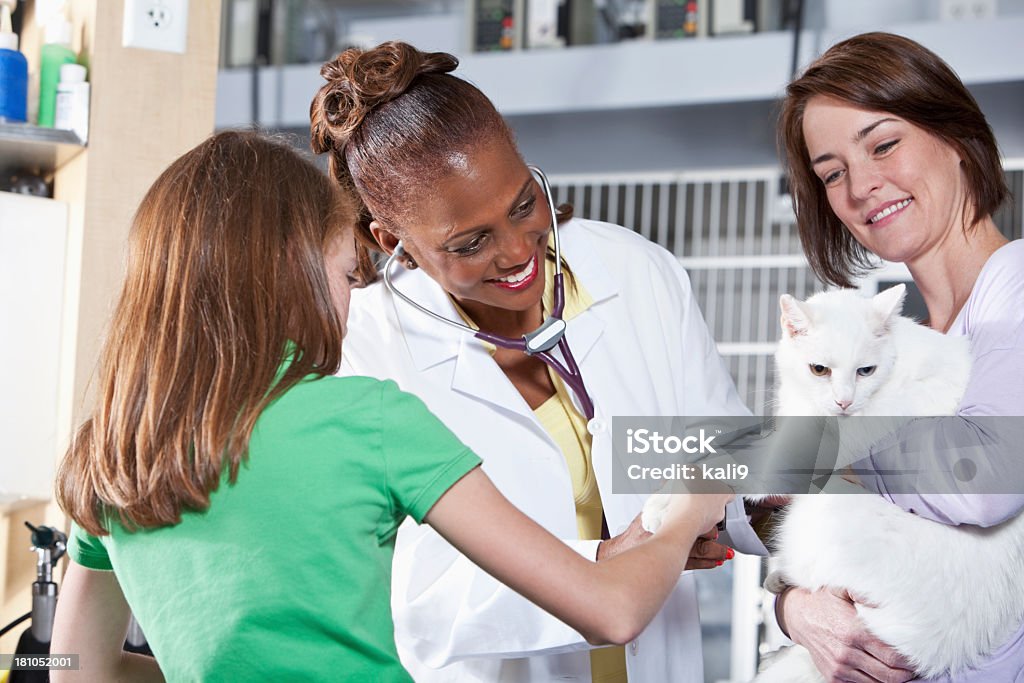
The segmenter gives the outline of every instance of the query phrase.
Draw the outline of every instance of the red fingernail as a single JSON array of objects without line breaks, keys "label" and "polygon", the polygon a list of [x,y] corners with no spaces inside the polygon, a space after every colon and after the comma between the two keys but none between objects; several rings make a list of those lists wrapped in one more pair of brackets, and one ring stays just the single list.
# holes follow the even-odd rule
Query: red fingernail
[{"label": "red fingernail", "polygon": [[720,561],[716,561],[716,566],[721,566],[723,565],[723,561],[719,560]]},{"label": "red fingernail", "polygon": [[735,554],[734,550],[730,548],[728,549],[727,550],[727,559],[731,560],[732,559],[734,558]]}]

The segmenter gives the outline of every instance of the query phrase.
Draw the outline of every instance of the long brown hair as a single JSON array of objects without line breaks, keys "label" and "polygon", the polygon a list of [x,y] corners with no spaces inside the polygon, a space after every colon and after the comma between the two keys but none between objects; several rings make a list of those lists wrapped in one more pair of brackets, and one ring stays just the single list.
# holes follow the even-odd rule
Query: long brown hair
[{"label": "long brown hair", "polygon": [[[316,93],[310,107],[312,149],[316,154],[329,153],[329,173],[338,183],[358,197],[362,204],[357,229],[361,266],[359,276],[366,283],[376,277],[369,252],[378,248],[368,226],[374,219],[393,231],[415,217],[415,201],[431,190],[432,181],[448,172],[453,154],[471,152],[478,144],[504,140],[516,151],[513,132],[486,95],[470,83],[450,74],[459,64],[454,56],[441,52],[425,53],[406,43],[392,40],[369,50],[350,48],[322,66],[320,73],[327,82]],[[571,218],[572,206],[559,206],[559,223]]]},{"label": "long brown hair", "polygon": [[[170,165],[153,184],[139,207],[131,227],[126,278],[100,358],[97,408],[78,431],[60,467],[56,491],[61,506],[89,533],[106,534],[112,513],[129,529],[177,524],[184,510],[205,510],[226,469],[234,483],[257,417],[268,404],[306,375],[330,375],[340,366],[342,325],[333,306],[324,261],[326,243],[351,227],[355,214],[350,202],[323,173],[285,144],[250,132],[223,132],[208,139]],[[277,376],[287,355],[292,362]]]},{"label": "long brown hair", "polygon": [[813,173],[803,132],[803,115],[808,102],[816,96],[829,96],[859,108],[891,113],[919,127],[952,147],[960,156],[968,194],[963,220],[966,229],[995,212],[1008,194],[995,137],[975,99],[954,72],[940,57],[912,40],[892,34],[877,32],[862,34],[843,41],[830,48],[787,87],[779,124],[780,151],[785,158],[801,241],[813,271],[825,282],[844,287],[852,286],[851,278],[868,270],[871,264],[869,253],[849,233],[830,208],[824,186]]}]

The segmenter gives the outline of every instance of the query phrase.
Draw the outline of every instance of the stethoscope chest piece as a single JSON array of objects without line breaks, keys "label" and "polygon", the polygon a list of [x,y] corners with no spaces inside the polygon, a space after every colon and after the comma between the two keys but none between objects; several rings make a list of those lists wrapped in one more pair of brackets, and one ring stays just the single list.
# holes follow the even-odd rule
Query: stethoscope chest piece
[{"label": "stethoscope chest piece", "polygon": [[548,317],[540,327],[524,336],[526,353],[531,355],[549,350],[557,346],[565,333],[566,327],[565,321],[560,318]]}]

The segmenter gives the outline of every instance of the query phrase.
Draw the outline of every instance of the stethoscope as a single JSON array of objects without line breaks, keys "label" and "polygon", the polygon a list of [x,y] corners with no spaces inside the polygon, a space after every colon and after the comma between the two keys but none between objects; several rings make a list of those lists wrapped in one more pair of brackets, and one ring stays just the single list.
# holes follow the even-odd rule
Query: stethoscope
[{"label": "stethoscope", "polygon": [[[502,348],[521,351],[528,355],[537,357],[554,371],[574,393],[587,420],[594,418],[594,406],[584,384],[581,373],[565,338],[566,324],[562,318],[565,300],[556,210],[548,181],[541,169],[531,165],[528,169],[540,180],[551,215],[551,234],[553,238],[555,262],[554,291],[554,306],[552,312],[537,329],[518,338],[511,338],[474,329],[460,322],[446,318],[417,303],[397,289],[391,279],[391,268],[405,252],[400,241],[384,265],[383,276],[385,285],[392,294],[421,312],[441,322]],[[564,361],[558,359],[551,351],[557,347]]]}]

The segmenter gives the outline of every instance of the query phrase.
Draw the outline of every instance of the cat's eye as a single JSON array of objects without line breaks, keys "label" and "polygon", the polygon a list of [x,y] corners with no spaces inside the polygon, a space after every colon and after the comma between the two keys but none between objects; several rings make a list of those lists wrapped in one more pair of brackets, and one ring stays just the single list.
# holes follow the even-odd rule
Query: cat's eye
[{"label": "cat's eye", "polygon": [[827,376],[831,374],[831,369],[825,366],[818,364],[811,364],[809,367],[812,373],[816,376]]},{"label": "cat's eye", "polygon": [[866,366],[857,369],[857,375],[861,377],[867,377],[873,374],[878,366]]}]

